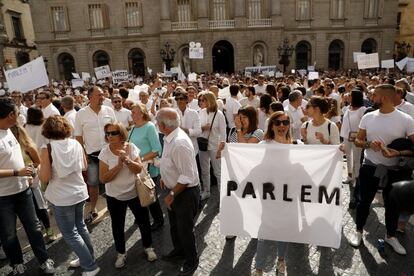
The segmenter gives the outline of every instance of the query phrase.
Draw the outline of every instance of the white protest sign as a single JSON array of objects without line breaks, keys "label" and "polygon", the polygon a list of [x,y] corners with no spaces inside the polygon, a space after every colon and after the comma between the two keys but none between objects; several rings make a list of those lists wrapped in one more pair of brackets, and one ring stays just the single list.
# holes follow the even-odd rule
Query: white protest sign
[{"label": "white protest sign", "polygon": [[362,69],[377,68],[379,67],[379,58],[378,53],[374,53],[370,54],[358,55],[357,58],[358,69]]},{"label": "white protest sign", "polygon": [[197,80],[197,74],[195,73],[192,73],[188,74],[188,81],[191,82],[196,82]]},{"label": "white protest sign", "polygon": [[394,68],[394,59],[391,59],[387,60],[382,60],[381,63],[381,68]]},{"label": "white protest sign", "polygon": [[147,69],[147,70],[150,76],[152,73],[152,68],[151,70],[148,66]]},{"label": "white protest sign", "polygon": [[407,68],[406,69],[407,73],[411,73],[414,72],[414,58],[409,58],[407,62],[407,66],[406,64]]},{"label": "white protest sign", "polygon": [[273,66],[257,66],[245,67],[245,72],[256,73],[262,73],[268,71],[266,72],[274,71],[276,72],[278,70],[276,66],[272,65]]},{"label": "white protest sign", "polygon": [[89,80],[90,76],[91,77],[89,73],[87,72],[82,72],[82,79],[85,81]]},{"label": "white protest sign", "polygon": [[112,77],[111,72],[109,65],[104,65],[106,66],[103,66],[95,68],[94,69],[96,77],[98,80],[103,79],[108,77]]},{"label": "white protest sign", "polygon": [[[221,234],[289,242],[303,243],[336,248],[340,246],[342,230],[342,192],[341,188],[342,166],[342,154],[337,146],[317,145],[292,145],[264,144],[256,145],[239,143],[227,144],[222,155],[221,176],[220,208],[219,217]],[[284,161],[275,163],[275,156]]]},{"label": "white protest sign", "polygon": [[354,63],[357,63],[357,57],[360,55],[365,55],[365,53],[363,52],[353,52],[353,59]]},{"label": "white protest sign", "polygon": [[315,66],[308,66],[307,69],[309,71],[315,71]]},{"label": "white protest sign", "polygon": [[72,88],[83,87],[84,85],[84,80],[82,79],[72,79]]},{"label": "white protest sign", "polygon": [[14,91],[16,90],[25,93],[29,91],[49,84],[49,81],[43,58],[44,57],[38,57],[32,61],[21,66],[15,69],[5,71],[5,75],[8,86],[10,91]]},{"label": "white protest sign", "polygon": [[282,72],[276,72],[275,75],[276,78],[283,78],[283,76],[284,76]]},{"label": "white protest sign", "polygon": [[301,69],[297,70],[298,72],[301,76],[305,76],[307,72],[307,70],[305,69]]},{"label": "white protest sign", "polygon": [[308,80],[320,79],[319,78],[319,73],[317,72],[309,72],[308,75]]},{"label": "white protest sign", "polygon": [[408,57],[405,57],[405,58],[397,62],[396,61],[396,66],[402,71],[406,65],[408,61]]},{"label": "white protest sign", "polygon": [[190,46],[189,51],[189,58],[192,59],[203,59],[203,52],[204,54],[203,48],[191,48]]},{"label": "white protest sign", "polygon": [[268,76],[270,77],[274,77],[275,76],[275,72],[274,71],[270,71],[269,73],[268,71]]},{"label": "white protest sign", "polygon": [[129,76],[128,71],[124,70],[115,70],[117,71],[113,71],[112,74],[113,83],[118,83],[125,82],[129,81]]},{"label": "white protest sign", "polygon": [[80,79],[81,78],[79,74],[77,73],[71,73],[73,77],[73,78],[78,79]]}]

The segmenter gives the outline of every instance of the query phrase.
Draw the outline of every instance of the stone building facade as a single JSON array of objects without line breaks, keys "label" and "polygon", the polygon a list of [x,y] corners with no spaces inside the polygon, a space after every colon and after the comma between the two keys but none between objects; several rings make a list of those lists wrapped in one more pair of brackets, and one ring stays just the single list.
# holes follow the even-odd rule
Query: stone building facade
[{"label": "stone building facade", "polygon": [[[399,0],[399,9],[397,17],[397,31],[395,55],[396,55],[397,59],[404,57],[406,55],[410,57],[414,57],[414,26],[413,22],[414,10],[414,0]],[[411,47],[409,49],[405,48],[408,43]]]},{"label": "stone building facade", "polygon": [[[246,66],[261,65],[277,65],[280,69],[278,49],[284,39],[288,39],[289,43],[294,49],[289,68],[305,68],[316,63],[316,67],[322,69],[356,68],[353,58],[353,52],[378,52],[381,59],[391,58],[393,54],[398,6],[398,0],[85,0],[30,0],[37,43],[40,53],[49,60],[48,71],[53,78],[70,78],[70,71],[83,72],[93,72],[93,68],[102,65],[109,64],[112,70],[126,69],[137,75],[145,74],[147,66],[155,71],[161,71],[164,65],[159,53],[167,41],[176,52],[174,64],[181,63],[183,70],[199,72],[210,72],[215,71],[230,72],[243,70]],[[189,42],[199,42],[204,50],[204,59],[188,59]]]},{"label": "stone building facade", "polygon": [[20,66],[38,56],[36,48],[34,44],[34,33],[32,20],[31,16],[30,7],[27,0],[0,0],[0,66],[5,68],[6,70],[11,68]]}]

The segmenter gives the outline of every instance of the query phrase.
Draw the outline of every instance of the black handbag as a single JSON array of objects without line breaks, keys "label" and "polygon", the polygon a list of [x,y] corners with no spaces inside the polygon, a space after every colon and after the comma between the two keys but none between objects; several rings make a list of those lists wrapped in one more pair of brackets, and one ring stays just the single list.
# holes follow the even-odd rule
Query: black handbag
[{"label": "black handbag", "polygon": [[212,123],[211,123],[209,131],[209,134],[207,138],[202,137],[198,137],[197,140],[198,146],[200,151],[207,151],[208,149],[209,136],[210,136],[212,128],[217,112],[218,111],[216,111],[213,117]]}]

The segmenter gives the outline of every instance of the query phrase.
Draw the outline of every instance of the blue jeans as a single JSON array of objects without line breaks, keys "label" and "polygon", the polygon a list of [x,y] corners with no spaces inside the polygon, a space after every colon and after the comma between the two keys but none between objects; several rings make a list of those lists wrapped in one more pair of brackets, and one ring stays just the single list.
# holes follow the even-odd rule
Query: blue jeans
[{"label": "blue jeans", "polygon": [[264,270],[269,262],[273,262],[275,260],[268,260],[269,256],[272,256],[272,250],[275,250],[275,246],[277,249],[277,256],[283,258],[286,256],[287,247],[288,243],[286,242],[267,240],[259,239],[257,245],[256,261],[256,265],[255,268],[257,269]]},{"label": "blue jeans", "polygon": [[12,266],[16,264],[23,264],[23,257],[21,247],[16,232],[16,221],[18,216],[24,228],[35,256],[40,264],[42,264],[48,259],[48,255],[46,249],[40,224],[38,219],[36,216],[34,204],[32,196],[32,190],[29,188],[24,191],[17,194],[0,197],[0,237],[3,248]]},{"label": "blue jeans", "polygon": [[81,202],[77,204],[68,206],[53,206],[56,221],[64,239],[79,258],[80,264],[84,271],[92,271],[96,269],[97,265],[94,256],[94,250],[89,235],[89,233],[84,222],[83,214],[85,202]]}]

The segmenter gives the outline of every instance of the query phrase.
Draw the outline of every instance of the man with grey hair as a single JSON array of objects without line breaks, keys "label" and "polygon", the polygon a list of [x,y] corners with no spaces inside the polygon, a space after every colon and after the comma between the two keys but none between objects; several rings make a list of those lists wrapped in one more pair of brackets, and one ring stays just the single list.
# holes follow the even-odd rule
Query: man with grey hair
[{"label": "man with grey hair", "polygon": [[[64,117],[68,120],[74,131],[76,116],[76,111],[74,108],[74,99],[72,96],[68,95],[66,96],[64,96],[61,100],[61,105],[65,113],[64,112]],[[72,138],[74,138],[73,133],[72,131]]]},{"label": "man with grey hair", "polygon": [[161,170],[161,188],[171,190],[164,200],[167,207],[170,225],[170,230],[173,246],[173,250],[162,258],[169,261],[180,259],[185,260],[179,271],[179,275],[190,275],[197,269],[199,261],[195,242],[194,227],[195,217],[198,209],[199,201],[199,179],[193,144],[188,136],[180,127],[180,121],[178,112],[171,108],[162,108],[157,115],[157,122],[160,130],[164,135],[164,149],[162,154],[160,170]]},{"label": "man with grey hair", "polygon": [[307,121],[307,117],[305,116],[301,107],[303,98],[302,92],[298,90],[294,90],[294,91],[290,93],[288,97],[289,103],[287,107],[285,107],[285,111],[289,116],[291,123],[291,130],[292,138],[295,140],[300,140],[301,138],[301,127],[303,123],[303,122]]}]

